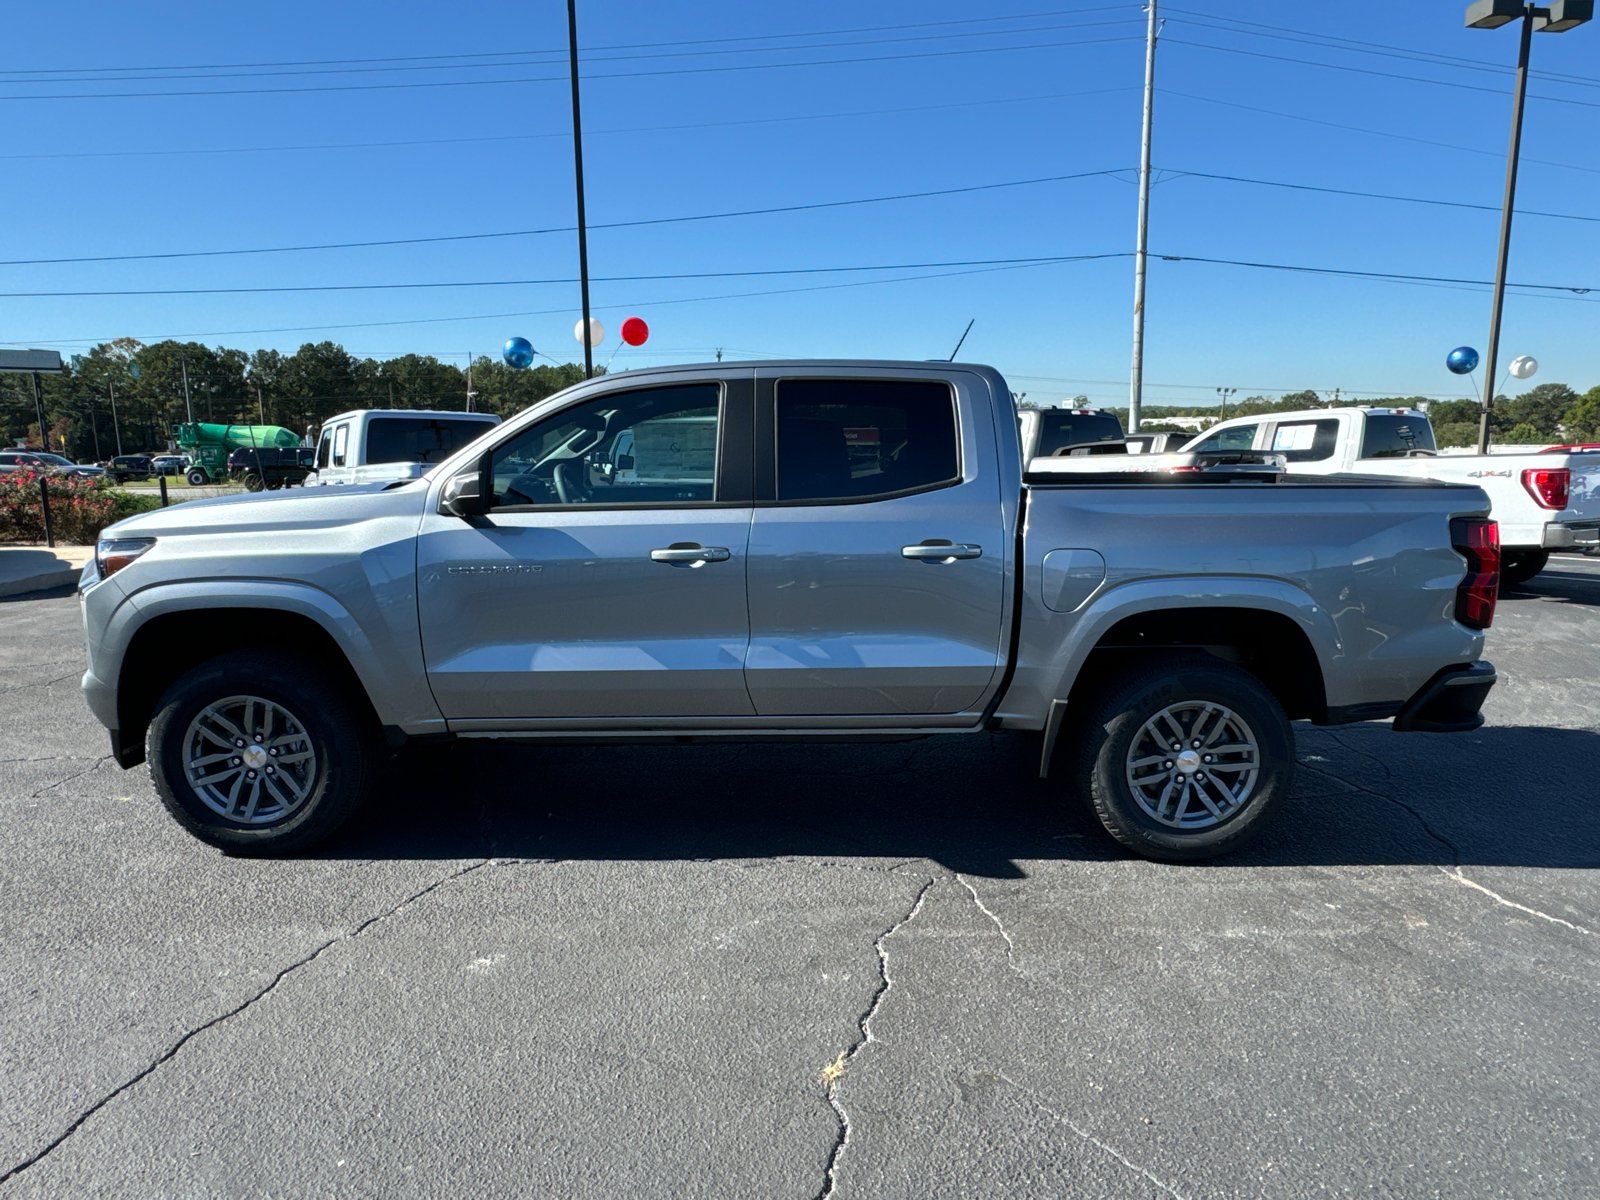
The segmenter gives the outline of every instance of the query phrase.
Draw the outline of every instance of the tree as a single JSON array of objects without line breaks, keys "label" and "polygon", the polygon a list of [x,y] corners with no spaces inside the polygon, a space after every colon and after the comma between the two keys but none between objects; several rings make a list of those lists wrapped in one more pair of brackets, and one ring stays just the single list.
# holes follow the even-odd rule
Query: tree
[{"label": "tree", "polygon": [[1569,406],[1562,418],[1563,437],[1570,441],[1600,441],[1600,386],[1595,386]]}]

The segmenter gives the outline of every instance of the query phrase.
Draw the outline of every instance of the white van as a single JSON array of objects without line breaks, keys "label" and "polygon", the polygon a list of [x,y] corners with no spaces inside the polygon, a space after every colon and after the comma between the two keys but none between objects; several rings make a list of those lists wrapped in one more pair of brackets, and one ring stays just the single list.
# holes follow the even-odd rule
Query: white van
[{"label": "white van", "polygon": [[453,411],[383,409],[349,411],[324,421],[318,443],[315,471],[305,481],[305,486],[386,482],[417,478],[501,421],[494,414]]}]

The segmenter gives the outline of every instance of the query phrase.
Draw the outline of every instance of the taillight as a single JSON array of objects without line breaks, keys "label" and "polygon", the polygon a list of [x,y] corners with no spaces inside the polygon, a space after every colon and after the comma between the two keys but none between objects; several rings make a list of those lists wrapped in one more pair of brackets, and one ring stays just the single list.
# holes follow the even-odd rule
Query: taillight
[{"label": "taillight", "polygon": [[1467,573],[1456,590],[1455,619],[1470,629],[1487,629],[1492,623],[1497,599],[1501,559],[1497,522],[1483,518],[1457,518],[1450,522],[1452,545],[1467,560]]},{"label": "taillight", "polygon": [[1522,471],[1523,486],[1541,507],[1552,510],[1563,510],[1569,505],[1570,469],[1566,468],[1549,469],[1535,468]]}]

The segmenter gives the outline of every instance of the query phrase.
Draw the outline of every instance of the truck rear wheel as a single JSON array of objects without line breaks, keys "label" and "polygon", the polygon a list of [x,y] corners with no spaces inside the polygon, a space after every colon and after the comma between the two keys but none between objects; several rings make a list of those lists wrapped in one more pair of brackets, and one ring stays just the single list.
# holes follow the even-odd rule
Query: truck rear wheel
[{"label": "truck rear wheel", "polygon": [[264,489],[266,485],[262,475],[256,472],[247,472],[243,478],[244,485],[249,492],[258,492]]},{"label": "truck rear wheel", "polygon": [[333,835],[356,810],[368,788],[376,765],[376,740],[356,701],[310,663],[291,655],[239,650],[210,660],[185,673],[164,695],[147,733],[147,757],[157,792],[170,814],[197,838],[232,854],[269,855],[299,851]]},{"label": "truck rear wheel", "polygon": [[1549,560],[1549,551],[1541,550],[1530,551],[1504,551],[1502,557],[1501,574],[1504,582],[1514,585],[1519,585],[1532,580],[1545,568]]},{"label": "truck rear wheel", "polygon": [[1147,661],[1113,678],[1095,701],[1078,732],[1070,779],[1091,804],[1101,823],[1119,842],[1147,858],[1176,862],[1210,858],[1238,849],[1261,830],[1290,788],[1295,760],[1292,727],[1276,697],[1253,675],[1210,656],[1183,654]]}]

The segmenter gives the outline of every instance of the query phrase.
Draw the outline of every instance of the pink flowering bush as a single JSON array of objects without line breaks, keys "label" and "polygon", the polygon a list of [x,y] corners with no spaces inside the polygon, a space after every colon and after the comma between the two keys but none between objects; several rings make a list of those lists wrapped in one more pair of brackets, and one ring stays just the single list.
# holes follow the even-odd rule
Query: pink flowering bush
[{"label": "pink flowering bush", "polygon": [[[82,476],[48,476],[48,487],[53,531],[58,542],[93,544],[105,527],[136,513],[159,505],[154,497],[139,496],[115,490],[107,479]],[[23,468],[0,474],[0,541],[43,541],[44,535],[39,486],[40,472]]]}]

